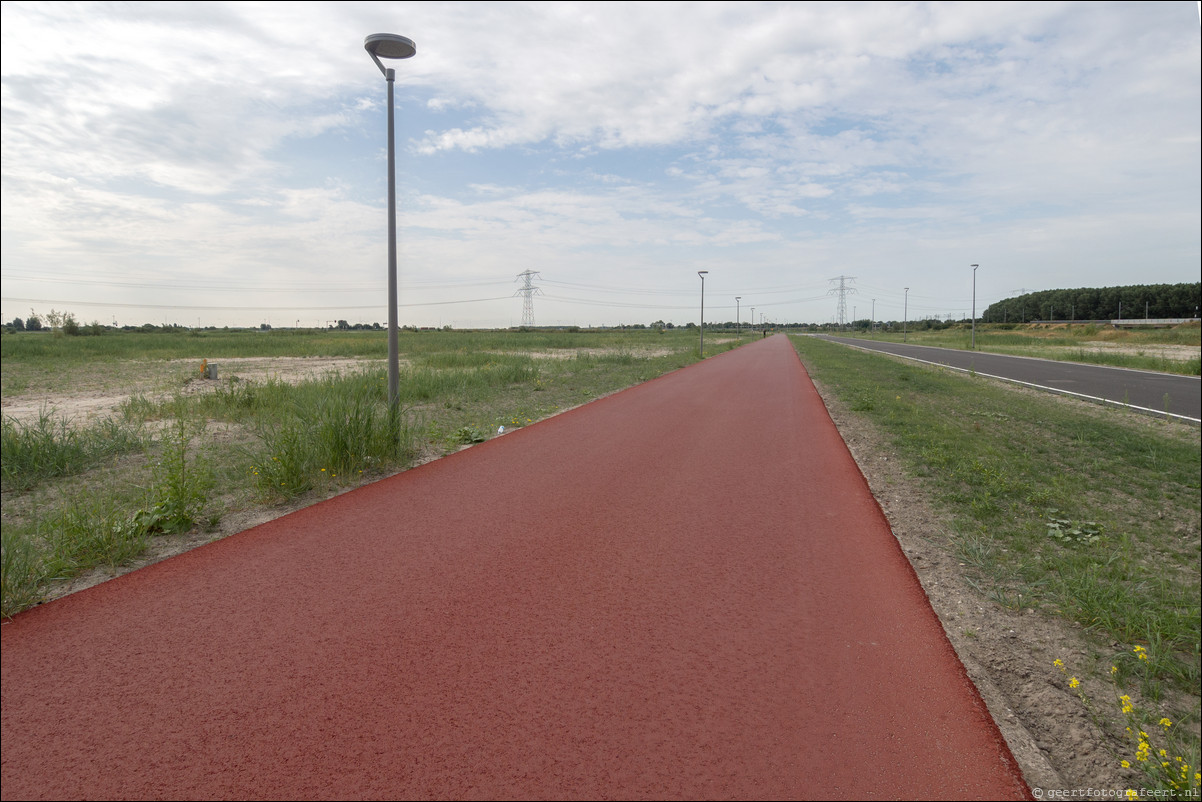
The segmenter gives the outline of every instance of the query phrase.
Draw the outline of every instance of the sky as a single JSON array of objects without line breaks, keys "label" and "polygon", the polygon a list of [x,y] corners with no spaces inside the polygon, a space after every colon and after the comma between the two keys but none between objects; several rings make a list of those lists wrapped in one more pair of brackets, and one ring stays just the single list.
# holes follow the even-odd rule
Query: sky
[{"label": "sky", "polygon": [[2,205],[0,310],[5,321],[54,309],[89,324],[311,327],[338,321],[387,324],[387,84],[362,45],[369,33],[399,33],[417,43],[414,58],[386,62],[395,69],[400,324],[417,326],[504,327],[523,323],[522,273],[530,270],[535,324],[594,326],[699,320],[703,286],[706,322],[735,321],[838,322],[841,285],[845,319],[961,318],[1026,290],[1200,281],[1202,58],[1199,3],[760,3],[245,2],[3,2],[0,14]]}]

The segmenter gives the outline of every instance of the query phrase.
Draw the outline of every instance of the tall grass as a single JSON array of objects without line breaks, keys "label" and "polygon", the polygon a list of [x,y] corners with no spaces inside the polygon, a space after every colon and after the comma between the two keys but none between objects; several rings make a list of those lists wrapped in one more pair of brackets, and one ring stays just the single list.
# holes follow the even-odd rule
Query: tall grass
[{"label": "tall grass", "polygon": [[299,388],[290,404],[259,423],[262,448],[252,467],[253,483],[266,496],[292,497],[342,478],[344,482],[363,473],[403,467],[416,455],[418,448],[416,431],[407,412],[401,406],[388,404],[376,372],[343,379],[331,378]]},{"label": "tall grass", "polygon": [[82,426],[73,425],[68,419],[55,416],[44,408],[32,422],[24,423],[6,416],[0,425],[0,475],[5,490],[27,490],[49,478],[73,475],[87,470],[109,458],[140,450],[145,446],[146,437],[140,425],[131,422],[106,419]]},{"label": "tall grass", "polygon": [[7,524],[0,529],[0,615],[7,617],[35,603],[40,598],[43,576],[43,561],[29,533],[11,524]]}]

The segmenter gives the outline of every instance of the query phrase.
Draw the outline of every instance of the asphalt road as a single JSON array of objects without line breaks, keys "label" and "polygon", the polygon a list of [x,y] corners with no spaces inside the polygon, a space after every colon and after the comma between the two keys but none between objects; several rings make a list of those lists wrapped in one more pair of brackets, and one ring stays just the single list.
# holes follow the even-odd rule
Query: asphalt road
[{"label": "asphalt road", "polygon": [[755,343],[16,616],[2,627],[2,794],[5,799],[121,798],[754,799],[1030,799],[1015,761],[955,654],[912,569],[786,337]]},{"label": "asphalt road", "polygon": [[1133,407],[1158,414],[1167,413],[1197,421],[1202,419],[1202,381],[1195,377],[1040,359],[877,341],[869,339],[832,337],[823,336],[831,341],[933,363],[1051,390]]}]

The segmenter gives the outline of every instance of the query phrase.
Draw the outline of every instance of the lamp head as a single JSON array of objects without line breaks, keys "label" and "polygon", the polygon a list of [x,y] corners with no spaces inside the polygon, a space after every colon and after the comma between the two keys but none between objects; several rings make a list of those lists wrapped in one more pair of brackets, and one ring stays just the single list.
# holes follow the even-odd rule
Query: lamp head
[{"label": "lamp head", "polygon": [[377,33],[366,37],[364,43],[365,49],[383,73],[387,74],[386,70],[379,58],[396,59],[405,59],[414,56],[416,52],[416,46],[414,42],[406,37],[385,33]]}]

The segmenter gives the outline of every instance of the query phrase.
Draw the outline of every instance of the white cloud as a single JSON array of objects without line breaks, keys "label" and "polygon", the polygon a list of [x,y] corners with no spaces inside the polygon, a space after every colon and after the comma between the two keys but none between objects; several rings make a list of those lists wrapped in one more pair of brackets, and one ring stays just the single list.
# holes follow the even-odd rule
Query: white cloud
[{"label": "white cloud", "polygon": [[[418,56],[397,64],[402,252],[419,275],[476,276],[532,268],[567,276],[589,270],[638,287],[638,276],[669,277],[704,263],[714,280],[792,287],[802,269],[811,281],[847,271],[884,284],[909,269],[938,289],[955,283],[960,262],[1005,263],[1019,285],[1196,280],[1199,257],[1199,44],[1194,11],[1182,4],[615,3],[352,3],[59,4],[7,2],[2,6],[4,297],[39,291],[14,277],[76,264],[94,273],[160,264],[164,276],[288,276],[281,286],[324,280],[332,265],[370,278],[383,256],[383,82],[361,45],[366,33],[395,30],[417,41]],[[583,322],[603,322],[610,311],[576,306]],[[1086,250],[1093,256],[1088,272],[1065,256]],[[798,317],[825,318],[820,304],[797,308]],[[1155,269],[1130,254],[1158,253]]]}]

